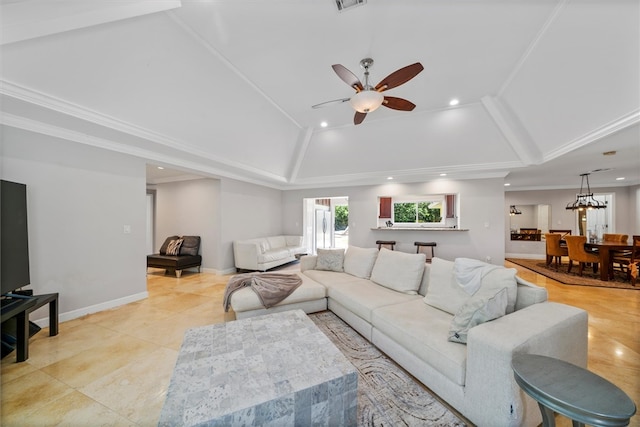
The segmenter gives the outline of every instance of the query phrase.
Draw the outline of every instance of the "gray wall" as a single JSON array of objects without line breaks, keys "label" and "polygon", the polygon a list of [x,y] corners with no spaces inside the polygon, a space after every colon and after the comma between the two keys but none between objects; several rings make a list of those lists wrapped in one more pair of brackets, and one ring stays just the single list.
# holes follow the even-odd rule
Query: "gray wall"
[{"label": "gray wall", "polygon": [[283,226],[286,222],[283,215],[282,191],[229,179],[222,179],[221,184],[221,204],[224,208],[220,210],[220,220],[222,224],[219,243],[220,247],[220,256],[218,262],[218,269],[227,273],[235,271],[233,255],[233,241],[268,236],[279,235],[283,233]]},{"label": "gray wall", "polygon": [[[505,226],[505,219],[503,214],[504,200],[504,179],[465,180],[446,180],[442,179],[424,183],[404,184],[387,184],[374,186],[337,187],[331,188],[283,191],[283,229],[285,234],[303,234],[303,198],[349,197],[349,244],[364,247],[374,247],[376,240],[397,240],[396,250],[407,252],[415,252],[414,241],[436,241],[438,245],[436,249],[436,256],[452,260],[456,257],[467,257],[485,260],[490,257],[492,263],[502,264],[504,257],[503,231]],[[459,198],[459,207],[460,227],[469,231],[378,231],[370,229],[377,227],[378,196],[414,195],[423,194],[444,194],[455,193]]]},{"label": "gray wall", "polygon": [[[140,159],[13,128],[1,126],[0,171],[2,179],[27,184],[28,218],[31,284],[36,294],[59,292],[60,321],[146,297],[145,248],[145,165]],[[42,319],[48,315],[45,308],[31,315],[31,319]],[[124,234],[124,225],[131,226],[131,234]]]}]

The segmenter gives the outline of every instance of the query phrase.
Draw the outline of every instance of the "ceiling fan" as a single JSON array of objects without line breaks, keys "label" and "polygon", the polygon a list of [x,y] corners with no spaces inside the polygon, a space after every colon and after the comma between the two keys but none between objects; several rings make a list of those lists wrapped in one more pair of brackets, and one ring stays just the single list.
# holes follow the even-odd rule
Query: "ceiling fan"
[{"label": "ceiling fan", "polygon": [[332,65],[333,70],[343,81],[353,88],[356,92],[352,97],[339,99],[318,104],[312,106],[312,108],[318,108],[349,101],[351,105],[356,111],[354,118],[354,125],[362,123],[368,113],[374,111],[381,105],[395,110],[410,111],[415,108],[415,104],[407,100],[401,98],[385,96],[381,93],[387,90],[394,88],[403,84],[410,80],[425,68],[418,62],[399,69],[392,73],[375,86],[369,85],[369,70],[372,66],[374,62],[372,58],[365,58],[360,61],[361,66],[364,70],[364,84],[350,71],[345,67],[339,64]]}]

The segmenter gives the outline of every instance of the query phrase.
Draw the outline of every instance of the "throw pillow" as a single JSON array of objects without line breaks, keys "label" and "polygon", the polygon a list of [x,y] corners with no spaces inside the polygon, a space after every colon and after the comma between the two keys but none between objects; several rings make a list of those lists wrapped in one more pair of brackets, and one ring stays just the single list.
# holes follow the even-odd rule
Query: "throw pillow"
[{"label": "throw pillow", "polygon": [[371,275],[371,281],[390,289],[408,294],[416,295],[421,282],[425,267],[426,255],[422,253],[418,254],[412,254],[396,251],[392,251],[385,248],[381,248],[376,259]]},{"label": "throw pillow", "polygon": [[175,256],[179,254],[180,248],[183,242],[183,239],[177,239],[175,240],[171,240],[168,245],[167,247],[166,254],[169,255]]},{"label": "throw pillow", "polygon": [[484,295],[477,293],[466,302],[455,315],[451,323],[448,335],[448,340],[454,342],[462,343],[466,344],[469,330],[475,326],[496,319],[505,315],[507,304],[507,289],[503,288],[492,295]]},{"label": "throw pillow", "polygon": [[159,253],[162,255],[166,255],[167,248],[169,244],[172,240],[176,240],[180,238],[180,236],[176,235],[172,236],[170,236],[166,238],[159,250]]},{"label": "throw pillow", "polygon": [[198,255],[200,244],[200,236],[182,236],[183,241],[180,248],[179,255],[189,255],[194,256]]},{"label": "throw pillow", "polygon": [[491,290],[497,291],[504,288],[507,289],[507,302],[506,314],[514,312],[516,303],[517,293],[517,281],[515,277],[517,273],[517,270],[513,268],[508,268],[500,267],[489,272],[482,278],[482,282],[480,292],[491,293]]},{"label": "throw pillow", "polygon": [[429,284],[425,297],[423,301],[427,304],[453,315],[463,306],[470,296],[456,283],[454,272],[454,262],[435,257],[432,260],[430,271]]},{"label": "throw pillow", "polygon": [[317,249],[317,258],[315,270],[321,270],[330,271],[343,272],[344,256],[344,249]]},{"label": "throw pillow", "polygon": [[378,250],[375,248],[362,248],[354,246],[349,246],[345,254],[344,263],[344,271],[347,273],[360,278],[369,279],[378,255]]}]

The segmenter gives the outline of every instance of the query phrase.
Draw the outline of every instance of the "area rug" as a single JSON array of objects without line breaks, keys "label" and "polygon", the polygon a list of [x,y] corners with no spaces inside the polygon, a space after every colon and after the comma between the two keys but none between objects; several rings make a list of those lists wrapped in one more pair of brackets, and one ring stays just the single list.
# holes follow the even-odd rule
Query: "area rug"
[{"label": "area rug", "polygon": [[358,427],[389,426],[467,426],[464,422],[440,402],[421,384],[329,310],[308,315],[358,370]]},{"label": "area rug", "polygon": [[507,261],[520,265],[537,273],[553,279],[564,284],[571,285],[628,289],[640,290],[640,286],[633,287],[623,274],[616,271],[614,275],[614,279],[606,282],[599,279],[600,272],[594,274],[591,267],[585,268],[582,277],[578,275],[578,268],[575,262],[571,273],[567,273],[568,263],[561,263],[558,269],[554,264],[547,266],[544,260],[507,258]]}]

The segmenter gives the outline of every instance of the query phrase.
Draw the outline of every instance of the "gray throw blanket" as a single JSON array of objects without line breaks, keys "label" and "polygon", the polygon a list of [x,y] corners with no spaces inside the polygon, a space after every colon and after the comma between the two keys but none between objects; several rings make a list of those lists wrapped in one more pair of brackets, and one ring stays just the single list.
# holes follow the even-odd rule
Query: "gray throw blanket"
[{"label": "gray throw blanket", "polygon": [[261,302],[265,308],[269,308],[277,304],[286,298],[298,288],[302,283],[302,279],[296,274],[270,273],[259,273],[245,273],[232,276],[226,286],[223,302],[225,313],[229,308],[231,295],[236,291],[246,286],[250,286],[258,296]]}]

